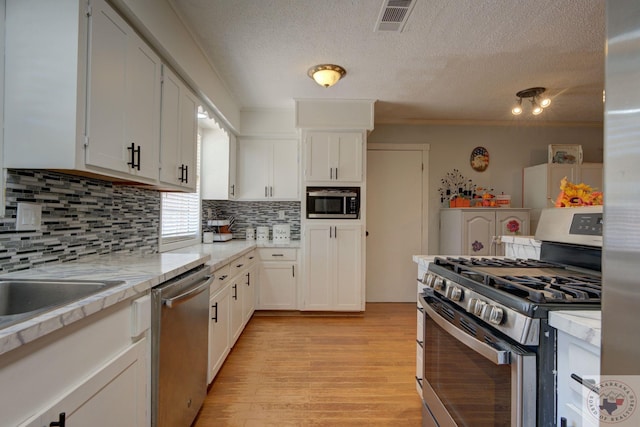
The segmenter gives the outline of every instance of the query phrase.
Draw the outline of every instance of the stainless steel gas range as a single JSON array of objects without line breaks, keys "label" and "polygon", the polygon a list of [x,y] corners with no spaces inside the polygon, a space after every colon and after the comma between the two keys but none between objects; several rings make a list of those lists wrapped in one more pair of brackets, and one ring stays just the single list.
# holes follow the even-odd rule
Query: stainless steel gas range
[{"label": "stainless steel gas range", "polygon": [[418,359],[422,366],[423,426],[554,426],[556,417],[556,330],[548,325],[548,312],[552,310],[600,310],[601,292],[600,261],[601,257],[603,216],[601,207],[549,209],[542,212],[536,236],[542,242],[540,260],[529,260],[504,258],[436,257],[419,280],[424,289],[419,298],[422,333]]}]

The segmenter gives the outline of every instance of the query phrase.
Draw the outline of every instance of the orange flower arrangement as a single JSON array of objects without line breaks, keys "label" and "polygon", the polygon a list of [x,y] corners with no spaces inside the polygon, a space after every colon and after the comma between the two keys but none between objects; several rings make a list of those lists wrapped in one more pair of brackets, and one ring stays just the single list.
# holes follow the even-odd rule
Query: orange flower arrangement
[{"label": "orange flower arrangement", "polygon": [[560,189],[561,191],[556,200],[555,205],[557,207],[569,207],[582,206],[603,205],[603,196],[602,192],[594,191],[591,186],[583,183],[578,184],[574,184],[568,181],[566,177],[561,180]]}]

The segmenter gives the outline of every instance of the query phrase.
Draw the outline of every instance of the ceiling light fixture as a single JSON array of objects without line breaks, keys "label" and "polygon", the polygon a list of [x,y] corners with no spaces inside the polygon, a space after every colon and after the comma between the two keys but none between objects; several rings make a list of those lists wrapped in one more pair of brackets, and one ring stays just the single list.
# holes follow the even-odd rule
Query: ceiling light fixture
[{"label": "ceiling light fixture", "polygon": [[522,90],[516,93],[517,100],[515,105],[511,111],[513,115],[520,115],[522,112],[522,100],[526,98],[530,100],[532,107],[532,115],[540,115],[551,103],[551,99],[547,96],[543,95],[547,88],[539,87],[534,87],[528,89]]},{"label": "ceiling light fixture", "polygon": [[321,64],[313,67],[308,70],[308,76],[318,83],[320,85],[326,88],[332,86],[340,80],[346,74],[346,70],[340,66],[332,64]]}]

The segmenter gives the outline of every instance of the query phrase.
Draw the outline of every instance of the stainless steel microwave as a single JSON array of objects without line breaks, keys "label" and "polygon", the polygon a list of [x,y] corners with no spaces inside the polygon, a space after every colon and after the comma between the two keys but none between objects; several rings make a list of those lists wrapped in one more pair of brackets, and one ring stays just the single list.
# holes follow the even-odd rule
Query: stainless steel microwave
[{"label": "stainless steel microwave", "polygon": [[360,187],[307,187],[306,194],[306,217],[310,219],[358,219],[360,211]]}]

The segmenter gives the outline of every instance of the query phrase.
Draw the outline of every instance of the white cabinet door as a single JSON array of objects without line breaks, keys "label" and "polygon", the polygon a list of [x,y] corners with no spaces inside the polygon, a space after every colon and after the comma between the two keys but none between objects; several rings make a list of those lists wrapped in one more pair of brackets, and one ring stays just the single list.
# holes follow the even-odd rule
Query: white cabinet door
[{"label": "white cabinet door", "polygon": [[125,425],[143,427],[148,425],[146,406],[147,387],[146,380],[146,371],[147,367],[146,354],[148,343],[146,339],[142,339],[109,362],[102,368],[59,400],[34,421],[29,423],[25,426],[38,427],[59,421],[62,413],[66,417],[64,425],[68,427],[103,426]]},{"label": "white cabinet door", "polygon": [[210,304],[209,344],[208,383],[212,383],[211,382],[219,370],[227,356],[231,347],[230,342],[230,286],[226,285],[210,298]]},{"label": "white cabinet door", "polygon": [[552,206],[555,202],[560,192],[560,186],[561,180],[565,177],[571,182],[576,182],[578,178],[577,169],[576,165],[564,164],[550,164],[548,171],[548,200],[550,201],[549,205]]},{"label": "white cabinet door", "polygon": [[259,304],[259,309],[286,310],[293,310],[297,308],[296,282],[297,266],[296,262],[263,262],[260,269]]},{"label": "white cabinet door", "polygon": [[247,200],[265,200],[269,199],[271,162],[271,155],[272,149],[270,144],[264,141],[254,140],[240,140],[238,144],[238,182],[239,198]]},{"label": "white cabinet door", "polygon": [[203,200],[234,200],[237,195],[236,172],[236,155],[237,145],[235,135],[227,133],[219,129],[214,129],[204,128],[201,130],[202,140],[201,192]]},{"label": "white cabinet door", "polygon": [[230,286],[230,344],[232,348],[241,334],[244,324],[244,313],[243,300],[245,293],[244,275],[240,274],[231,279]]},{"label": "white cabinet door", "polygon": [[464,231],[463,248],[464,253],[478,256],[485,255],[494,255],[494,244],[493,237],[495,234],[495,213],[492,211],[488,212],[465,212],[463,215],[463,227]]},{"label": "white cabinet door", "polygon": [[308,225],[305,232],[305,283],[304,310],[333,310],[356,311],[362,310],[362,294],[363,290],[361,253],[362,249],[362,227],[358,225]]},{"label": "white cabinet door", "polygon": [[197,134],[197,111],[199,103],[196,98],[175,74],[163,65],[161,134],[160,149],[160,181],[176,187],[195,191],[196,183],[196,156]]},{"label": "white cabinet door", "polygon": [[362,309],[362,274],[361,249],[362,227],[358,225],[352,226],[344,225],[336,226],[334,233],[335,247],[335,265],[336,273],[335,296],[335,304],[334,308],[337,310],[345,310],[358,311]]},{"label": "white cabinet door", "polygon": [[255,310],[256,304],[256,290],[259,285],[258,278],[258,266],[254,263],[244,274],[244,279],[243,311],[244,321],[245,325],[249,321]]},{"label": "white cabinet door", "polygon": [[299,188],[298,159],[298,145],[296,141],[290,140],[274,141],[272,144],[272,163],[271,172],[272,176],[271,185],[274,190],[270,194],[270,198],[281,200],[285,199],[292,200],[299,200],[300,195]]},{"label": "white cabinet door", "polygon": [[328,225],[307,225],[305,232],[305,260],[304,264],[305,276],[304,310],[331,310],[333,306],[334,295],[333,290],[335,282],[335,273],[333,269],[334,243],[332,235],[332,231]]},{"label": "white cabinet door", "polygon": [[92,7],[88,83],[89,91],[87,111],[88,139],[85,161],[87,165],[126,173],[153,181],[158,179],[159,167],[160,95],[161,63],[159,58],[137,35],[120,16],[103,1],[97,1]]},{"label": "white cabinet door", "polygon": [[299,200],[298,153],[298,145],[296,140],[281,140],[277,141],[244,139],[238,142],[238,198],[244,200]]},{"label": "white cabinet door", "polygon": [[305,139],[305,180],[311,182],[362,182],[363,138],[361,133],[357,132],[309,132]]},{"label": "white cabinet door", "polygon": [[584,183],[592,187],[594,190],[601,191],[603,190],[603,163],[584,163],[580,165],[580,182]]}]

